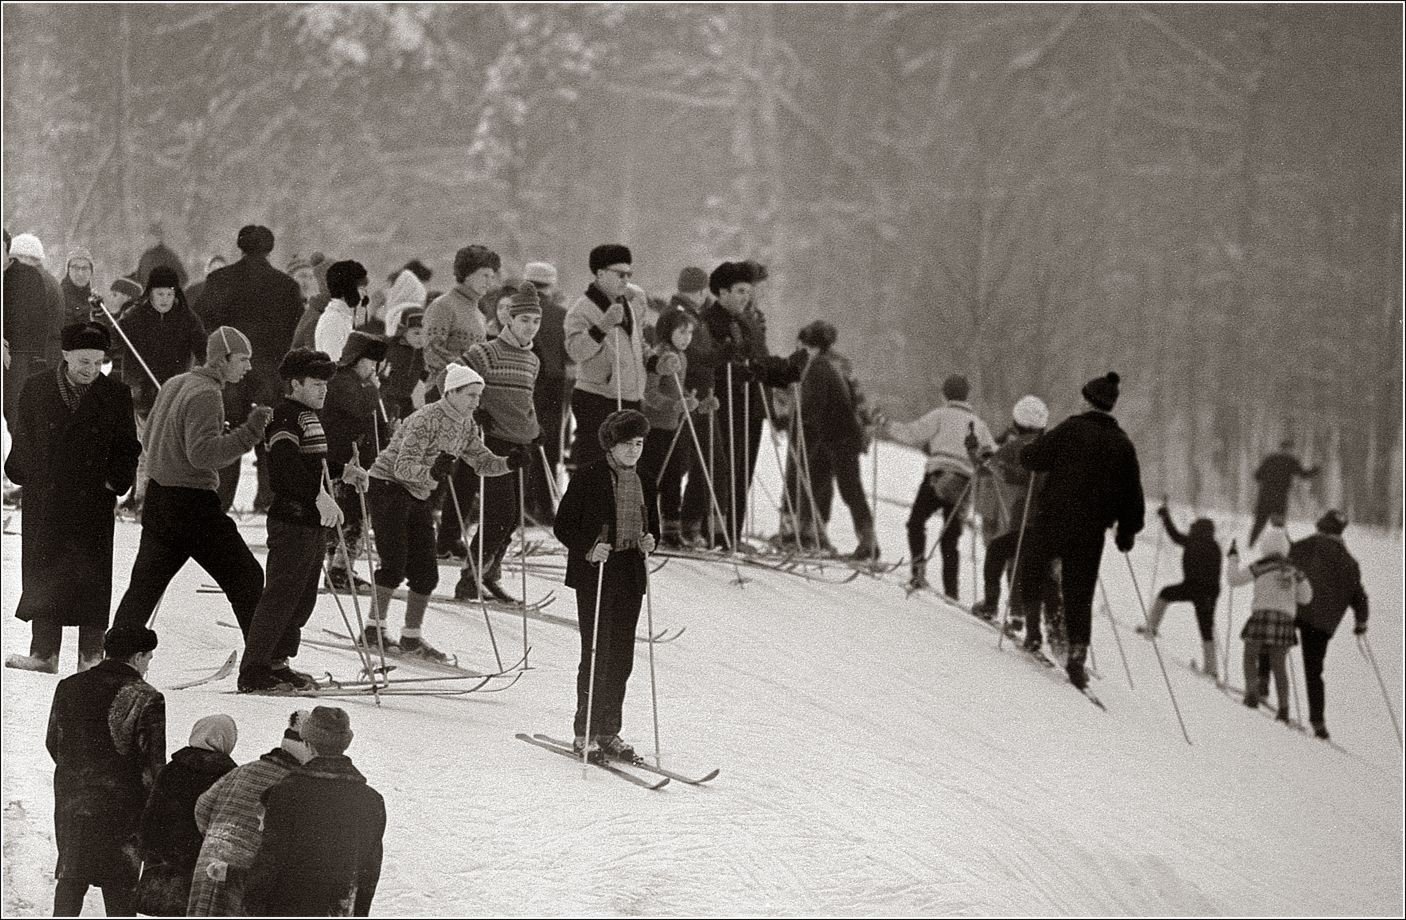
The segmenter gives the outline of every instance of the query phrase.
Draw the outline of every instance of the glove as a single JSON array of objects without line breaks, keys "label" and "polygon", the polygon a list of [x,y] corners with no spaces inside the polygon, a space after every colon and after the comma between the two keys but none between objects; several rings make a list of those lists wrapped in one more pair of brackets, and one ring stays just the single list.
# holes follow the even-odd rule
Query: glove
[{"label": "glove", "polygon": [[978,451],[980,447],[980,442],[974,431],[968,433],[964,439],[964,446],[969,454],[975,455]]},{"label": "glove", "polygon": [[700,405],[700,401],[694,396],[686,393],[682,401],[683,409],[685,413],[691,413],[697,410]]},{"label": "glove", "polygon": [[437,482],[441,481],[452,473],[455,464],[458,458],[452,454],[446,453],[441,453],[434,462],[431,468],[430,473],[431,477]]},{"label": "glove", "polygon": [[810,359],[809,352],[803,347],[798,347],[787,359],[787,363],[790,370],[791,383],[799,380]]},{"label": "glove", "polygon": [[1130,552],[1134,545],[1135,541],[1135,534],[1119,529],[1115,535],[1115,545],[1120,552],[1126,553]]},{"label": "glove", "polygon": [[646,556],[652,554],[656,547],[656,542],[654,536],[649,533],[645,533],[640,537],[639,546],[641,550]]},{"label": "glove", "polygon": [[592,563],[603,564],[608,558],[611,552],[611,548],[609,544],[603,543],[596,543],[589,552],[586,557],[588,561]]},{"label": "glove", "polygon": [[342,482],[351,486],[358,492],[366,492],[369,486],[369,476],[368,472],[355,463],[347,463],[344,468],[341,478]]},{"label": "glove", "polygon": [[681,368],[681,361],[677,353],[671,352],[667,352],[660,355],[656,362],[656,372],[662,377],[671,377],[680,372]]},{"label": "glove", "polygon": [[273,415],[273,408],[266,406],[255,406],[246,420],[245,425],[249,430],[261,439]]},{"label": "glove", "polygon": [[1164,504],[1157,509],[1157,514],[1164,519],[1169,518],[1169,508]]},{"label": "glove", "polygon": [[1366,634],[1368,630],[1368,625],[1364,622],[1359,622],[1354,627],[1354,635],[1362,636]]},{"label": "glove", "polygon": [[607,331],[613,327],[622,323],[625,316],[625,308],[623,304],[619,302],[614,302],[608,309],[604,311],[600,320],[596,325],[603,331]]},{"label": "glove", "polygon": [[324,490],[319,492],[316,501],[316,506],[319,512],[322,527],[341,526],[344,519],[342,511],[330,494]]},{"label": "glove", "polygon": [[488,410],[483,407],[479,407],[473,413],[473,420],[485,435],[493,429],[493,422],[492,417]]},{"label": "glove", "polygon": [[709,416],[720,408],[720,403],[716,396],[710,394],[698,403],[698,411]]},{"label": "glove", "polygon": [[529,462],[531,455],[529,446],[525,445],[519,445],[508,450],[505,456],[509,470],[515,471],[524,467]]}]

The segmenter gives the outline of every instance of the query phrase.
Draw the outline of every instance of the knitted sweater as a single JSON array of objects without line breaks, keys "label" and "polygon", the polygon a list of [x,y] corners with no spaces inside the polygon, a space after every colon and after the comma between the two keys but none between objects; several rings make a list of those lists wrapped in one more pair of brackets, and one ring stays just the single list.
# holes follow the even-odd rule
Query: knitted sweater
[{"label": "knitted sweater", "polygon": [[321,519],[315,502],[322,488],[323,464],[327,457],[327,439],[317,411],[286,396],[276,408],[265,437],[273,499],[268,511],[268,518],[306,526],[321,527]]},{"label": "knitted sweater", "polygon": [[442,381],[444,370],[448,363],[460,360],[472,345],[488,340],[484,319],[478,308],[479,297],[460,284],[433,301],[426,310],[423,320],[427,340],[424,350],[424,361],[431,380],[436,386]]},{"label": "knitted sweater", "polygon": [[516,340],[510,328],[504,328],[495,339],[471,346],[466,357],[467,365],[481,375],[485,382],[481,403],[492,419],[491,431],[494,437],[516,444],[531,443],[541,433],[533,398],[536,378],[540,368],[539,360],[530,347],[523,347]]},{"label": "knitted sweater", "polygon": [[459,416],[446,400],[440,400],[415,411],[398,426],[389,443],[379,454],[368,472],[372,477],[398,483],[421,502],[429,498],[437,485],[430,470],[440,455],[446,453],[456,456],[484,476],[500,476],[510,471],[506,458],[496,455],[484,445],[480,430],[470,415]]},{"label": "knitted sweater", "polygon": [[973,466],[965,446],[965,439],[973,425],[980,446],[978,451],[985,453],[995,450],[995,443],[987,426],[974,412],[970,404],[964,401],[953,400],[910,423],[891,423],[888,430],[893,439],[905,444],[924,447],[928,456],[926,472],[949,471],[972,476]]},{"label": "knitted sweater", "polygon": [[684,402],[676,381],[685,379],[688,369],[687,356],[666,344],[657,346],[655,353],[656,359],[666,354],[676,354],[680,361],[680,369],[678,375],[661,376],[653,367],[654,362],[650,362],[651,369],[648,373],[642,408],[653,429],[672,431],[677,429],[683,418]]},{"label": "knitted sweater", "polygon": [[1228,582],[1233,586],[1254,582],[1252,611],[1268,610],[1284,613],[1291,617],[1296,615],[1298,606],[1310,604],[1313,596],[1313,590],[1306,576],[1296,567],[1280,555],[1266,557],[1245,568],[1241,567],[1238,555],[1231,555]]},{"label": "knitted sweater", "polygon": [[229,432],[224,432],[223,380],[216,370],[203,366],[168,379],[160,389],[148,418],[144,440],[149,478],[164,486],[216,490],[219,483],[218,472],[255,446],[260,437],[247,423]]}]

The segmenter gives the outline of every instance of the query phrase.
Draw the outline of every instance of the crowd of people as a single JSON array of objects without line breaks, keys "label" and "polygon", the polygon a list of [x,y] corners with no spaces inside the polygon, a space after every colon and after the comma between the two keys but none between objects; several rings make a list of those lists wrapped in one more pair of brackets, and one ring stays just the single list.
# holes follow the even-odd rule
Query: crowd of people
[{"label": "crowd of people", "polygon": [[[1008,584],[1007,625],[1030,653],[1057,646],[1070,681],[1084,689],[1094,598],[1107,532],[1126,554],[1145,523],[1138,452],[1114,416],[1122,380],[1110,372],[1083,385],[1083,410],[1051,428],[1047,404],[1033,393],[1018,400],[1000,436],[992,436],[961,373],[943,380],[943,404],[907,423],[871,408],[829,322],[807,323],[788,355],[772,354],[763,307],[767,268],[752,259],[682,269],[672,298],[652,297],[634,281],[632,250],[612,242],[589,251],[590,283],[568,307],[554,264],[534,260],[511,278],[494,250],[476,243],[454,253],[452,288],[432,291],[433,271],[413,259],[375,288],[360,261],[294,256],[282,272],[271,263],[274,233],[254,224],[237,233],[238,260],[211,259],[195,284],[156,226],[137,270],[96,292],[92,254],[76,248],[55,282],[34,235],[8,236],[4,278],[5,412],[14,445],[4,467],[23,509],[21,618],[31,623],[30,654],[9,656],[7,667],[57,673],[64,626],[78,626],[78,673],[58,685],[48,743],[58,765],[59,909],[75,910],[89,884],[102,884],[111,912],[145,902],[207,915],[288,908],[365,910],[374,892],[384,807],[343,755],[352,733],[341,710],[322,707],[295,717],[281,747],[246,767],[233,767],[234,726],[223,716],[197,723],[189,746],[165,762],[163,699],[141,679],[157,641],[150,627],[175,574],[192,559],[221,587],[245,639],[238,690],[279,694],[316,688],[313,677],[291,667],[322,584],[371,596],[361,647],[443,665],[453,660],[422,632],[443,559],[460,565],[455,598],[517,603],[501,582],[511,536],[529,523],[549,528],[567,549],[566,585],[575,591],[581,639],[574,734],[577,753],[635,757],[619,733],[649,555],[660,548],[689,553],[756,552],[745,523],[765,421],[787,437],[776,551],[836,557],[826,532],[836,490],[849,509],[857,541],[849,560],[871,566],[882,556],[858,461],[876,435],[922,448],[927,458],[907,522],[908,590],[928,590],[928,557],[940,557],[942,595],[957,600],[963,521],[976,515],[987,547],[977,616],[995,619]],[[1263,465],[1252,545],[1268,522],[1262,559],[1243,569],[1231,545],[1228,584],[1254,584],[1253,613],[1245,629],[1246,705],[1258,706],[1273,674],[1286,720],[1285,658],[1301,634],[1313,729],[1326,739],[1322,667],[1328,641],[1349,606],[1365,632],[1368,606],[1357,567],[1341,540],[1347,518],[1330,510],[1312,537],[1289,546],[1282,521],[1293,476],[1311,476],[1286,450]],[[1217,673],[1214,621],[1224,558],[1211,521],[1199,518],[1182,534],[1165,506],[1158,510],[1169,537],[1184,549],[1184,580],[1160,590],[1141,631],[1153,637],[1172,603],[1193,604],[1208,673]],[[267,515],[268,557],[261,566],[230,515],[244,454],[255,453],[255,511]],[[141,544],[111,625],[114,509],[119,503],[141,521]],[[358,816],[356,857],[326,852],[298,835]],[[91,716],[116,707],[131,738],[102,735]],[[375,543],[371,584],[357,576],[353,562]],[[99,819],[85,803],[100,794],[123,804]],[[390,609],[405,585],[402,627],[392,634]],[[929,546],[928,523],[941,511],[942,528]],[[141,847],[121,846],[140,820]]]}]

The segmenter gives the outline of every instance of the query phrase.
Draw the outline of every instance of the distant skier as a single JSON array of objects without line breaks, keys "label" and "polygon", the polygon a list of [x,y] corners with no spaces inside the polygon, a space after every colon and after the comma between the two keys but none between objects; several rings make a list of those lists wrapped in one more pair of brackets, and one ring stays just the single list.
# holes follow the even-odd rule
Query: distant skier
[{"label": "distant skier", "polygon": [[[1092,605],[1107,528],[1116,525],[1115,544],[1119,552],[1128,553],[1144,524],[1144,498],[1136,449],[1111,414],[1119,396],[1119,375],[1111,373],[1088,382],[1081,391],[1088,410],[1069,418],[1021,450],[1020,459],[1027,469],[1049,474],[1041,490],[1025,538],[1030,565],[1020,564],[1020,598],[1027,624],[1039,612],[1033,607],[1040,596],[1040,581],[1052,560],[1060,559],[1068,650],[1066,669],[1072,683],[1081,689],[1088,685],[1085,661],[1091,633]],[[1028,635],[1026,648],[1039,649]]]},{"label": "distant skier", "polygon": [[1221,549],[1215,538],[1215,523],[1207,518],[1196,518],[1185,535],[1178,530],[1167,507],[1163,505],[1157,511],[1171,540],[1184,548],[1182,582],[1165,587],[1158,594],[1148,614],[1148,624],[1136,626],[1137,633],[1155,637],[1169,604],[1176,602],[1192,602],[1203,646],[1203,670],[1209,676],[1218,677],[1216,646],[1214,638],[1214,616],[1221,583]]},{"label": "distant skier", "polygon": [[1368,598],[1361,581],[1359,565],[1346,548],[1342,535],[1348,522],[1344,513],[1333,508],[1317,521],[1317,532],[1292,546],[1288,557],[1307,577],[1314,593],[1311,602],[1298,608],[1297,623],[1302,640],[1302,652],[1311,724],[1317,737],[1328,740],[1329,736],[1325,721],[1325,692],[1322,674],[1328,644],[1348,607],[1355,612],[1354,634],[1359,636],[1368,632]]},{"label": "distant skier", "polygon": [[1255,473],[1259,489],[1248,545],[1253,546],[1267,523],[1272,521],[1282,527],[1287,510],[1288,496],[1294,477],[1315,478],[1322,472],[1319,467],[1305,468],[1291,452],[1293,448],[1293,440],[1285,439],[1280,445],[1279,451],[1267,456]]},{"label": "distant skier", "polygon": [[1252,614],[1241,633],[1244,644],[1245,706],[1256,709],[1267,692],[1267,681],[1261,680],[1259,660],[1262,654],[1268,656],[1278,692],[1277,720],[1287,722],[1290,716],[1290,691],[1286,658],[1290,648],[1296,644],[1295,621],[1297,608],[1308,604],[1313,600],[1313,589],[1307,577],[1288,560],[1289,542],[1282,529],[1276,527],[1268,532],[1261,560],[1241,569],[1238,552],[1232,547],[1228,557],[1230,564],[1228,583],[1233,586],[1254,582]]}]

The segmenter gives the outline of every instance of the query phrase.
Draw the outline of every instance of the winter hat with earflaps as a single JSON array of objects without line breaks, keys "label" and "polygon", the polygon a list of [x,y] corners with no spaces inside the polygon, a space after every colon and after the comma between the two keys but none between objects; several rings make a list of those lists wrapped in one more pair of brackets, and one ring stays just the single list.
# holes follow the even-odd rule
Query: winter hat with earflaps
[{"label": "winter hat with earflaps", "polygon": [[1026,395],[1019,400],[1013,408],[1012,419],[1015,425],[1023,429],[1034,430],[1044,429],[1048,423],[1048,407],[1039,397],[1032,395]]},{"label": "winter hat with earflaps", "polygon": [[590,252],[588,258],[589,267],[592,274],[601,270],[617,264],[633,264],[632,254],[629,248],[621,244],[612,243],[595,246]]},{"label": "winter hat with earflaps", "polygon": [[189,746],[231,755],[237,743],[238,731],[235,721],[227,714],[214,714],[199,719],[192,728],[189,739]]},{"label": "winter hat with earflaps", "polygon": [[76,247],[69,252],[65,264],[65,272],[76,261],[82,261],[87,262],[90,271],[94,266],[94,261],[90,251],[82,247]]},{"label": "winter hat with earflaps", "polygon": [[970,384],[966,377],[960,374],[952,374],[945,379],[942,386],[942,392],[945,399],[955,401],[966,401],[970,391]]},{"label": "winter hat with earflaps", "polygon": [[387,347],[385,341],[379,337],[371,334],[359,331],[353,331],[345,342],[338,364],[342,367],[348,367],[354,364],[362,357],[368,358],[378,363],[385,358]]},{"label": "winter hat with earflaps", "polygon": [[110,291],[126,295],[130,299],[141,296],[143,289],[137,282],[129,278],[123,277],[119,277],[112,282],[109,287]]},{"label": "winter hat with earflaps", "polygon": [[61,351],[95,350],[105,352],[111,349],[111,338],[106,325],[90,321],[82,321],[66,325],[61,332]]},{"label": "winter hat with earflaps", "polygon": [[704,290],[708,287],[709,278],[708,273],[701,268],[694,266],[688,266],[681,270],[677,282],[677,289],[680,293],[689,294]]},{"label": "winter hat with earflaps", "polygon": [[1348,524],[1348,519],[1344,512],[1338,509],[1330,509],[1316,522],[1316,529],[1320,532],[1332,536],[1340,536]]},{"label": "winter hat with earflaps", "polygon": [[211,363],[237,355],[245,355],[252,356],[252,345],[244,334],[234,327],[228,326],[220,326],[207,337],[206,362]]}]

